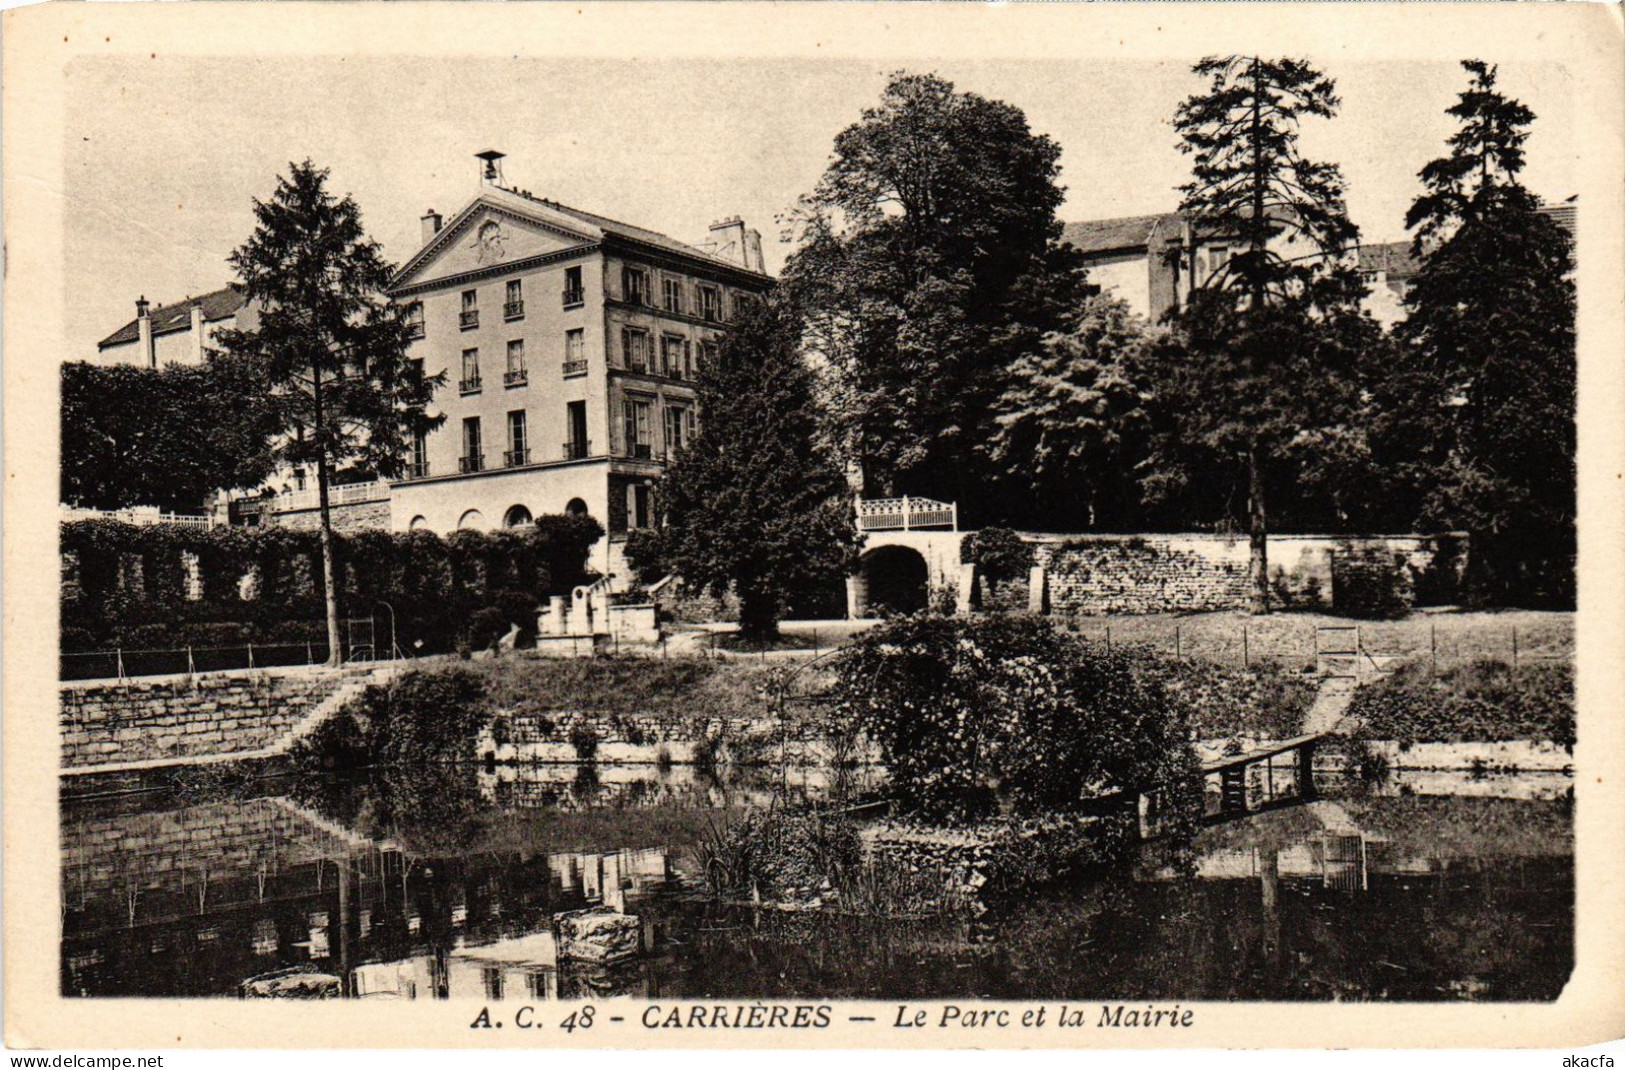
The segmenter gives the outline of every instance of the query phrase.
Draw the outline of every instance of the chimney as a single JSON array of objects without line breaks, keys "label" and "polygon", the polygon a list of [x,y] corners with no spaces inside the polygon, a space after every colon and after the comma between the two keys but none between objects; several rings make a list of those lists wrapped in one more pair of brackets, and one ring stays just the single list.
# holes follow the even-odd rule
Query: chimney
[{"label": "chimney", "polygon": [[502,161],[505,157],[504,153],[493,149],[489,149],[474,155],[481,161],[480,175],[481,185],[486,186],[503,187],[504,183],[502,169]]},{"label": "chimney", "polygon": [[745,244],[746,230],[741,217],[733,216],[711,224],[709,228],[709,240],[703,247],[719,258],[747,267]]},{"label": "chimney", "polygon": [[190,308],[190,327],[192,334],[194,354],[194,358],[197,364],[202,365],[205,359],[204,318],[201,301],[194,301]]},{"label": "chimney", "polygon": [[747,269],[762,274],[766,274],[760,232],[752,228],[744,231],[744,264]]},{"label": "chimney", "polygon": [[153,337],[149,303],[143,295],[136,301],[138,337],[141,361],[149,368],[156,368],[156,355]]},{"label": "chimney", "polygon": [[443,224],[443,219],[441,215],[431,208],[421,217],[422,233],[422,243],[426,245],[430,241],[439,233]]}]

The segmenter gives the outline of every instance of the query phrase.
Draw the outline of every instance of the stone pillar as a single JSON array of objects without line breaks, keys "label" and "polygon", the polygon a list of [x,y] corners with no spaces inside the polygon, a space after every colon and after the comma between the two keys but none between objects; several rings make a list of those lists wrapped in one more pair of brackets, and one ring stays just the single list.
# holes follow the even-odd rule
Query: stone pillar
[{"label": "stone pillar", "polygon": [[860,571],[846,577],[847,609],[847,619],[862,619],[867,611],[867,579]]},{"label": "stone pillar", "polygon": [[956,614],[968,614],[972,611],[976,580],[975,563],[967,562],[962,562],[959,567],[956,594]]},{"label": "stone pillar", "polygon": [[1048,612],[1047,584],[1047,573],[1045,567],[1040,564],[1034,564],[1029,571],[1028,612],[1034,614],[1044,614]]}]

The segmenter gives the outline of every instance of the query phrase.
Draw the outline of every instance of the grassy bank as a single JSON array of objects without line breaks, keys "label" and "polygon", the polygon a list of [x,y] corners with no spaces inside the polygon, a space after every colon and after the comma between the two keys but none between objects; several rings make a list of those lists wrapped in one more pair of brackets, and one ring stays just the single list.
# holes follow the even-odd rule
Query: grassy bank
[{"label": "grassy bank", "polygon": [[1505,662],[1484,660],[1432,674],[1427,664],[1417,661],[1402,666],[1389,677],[1358,690],[1348,713],[1364,721],[1367,736],[1406,743],[1529,740],[1573,745],[1575,728],[1573,669],[1566,663],[1536,663],[1514,668]]},{"label": "grassy bank", "polygon": [[1142,670],[1160,681],[1172,697],[1188,706],[1191,727],[1199,739],[1216,739],[1237,735],[1281,739],[1298,735],[1317,692],[1314,678],[1269,664],[1243,669],[1207,662],[1154,657],[1145,659]]}]

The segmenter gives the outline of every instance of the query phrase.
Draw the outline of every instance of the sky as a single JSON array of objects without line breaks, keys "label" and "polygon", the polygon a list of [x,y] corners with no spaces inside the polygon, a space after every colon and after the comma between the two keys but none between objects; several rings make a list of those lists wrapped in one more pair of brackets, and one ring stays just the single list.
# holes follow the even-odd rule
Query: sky
[{"label": "sky", "polygon": [[[137,295],[161,305],[219,288],[233,278],[225,259],[253,230],[252,200],[268,197],[290,161],[308,158],[331,171],[330,189],[357,199],[367,230],[399,264],[419,248],[420,216],[431,207],[450,217],[478,192],[477,151],[506,151],[506,182],[543,196],[692,241],[703,239],[709,222],[737,213],[762,232],[769,270],[778,270],[789,250],[777,220],[819,180],[836,134],[876,101],[893,69],[934,70],[964,89],[1019,106],[1034,129],[1062,145],[1063,221],[1167,211],[1175,207],[1189,161],[1178,153],[1170,118],[1181,100],[1203,87],[1184,62],[984,60],[922,64],[843,60],[302,57],[156,57],[79,58],[71,64],[65,137],[68,317],[64,359],[92,358],[96,342],[132,319]],[[1454,62],[1329,62],[1310,56],[1336,82],[1343,103],[1335,120],[1306,120],[1301,143],[1306,155],[1342,165],[1350,213],[1366,241],[1399,240],[1421,166],[1442,153],[1455,124],[1444,112],[1467,81]],[[1508,63],[1501,66],[1501,87],[1536,112],[1525,180],[1540,195],[1559,200],[1575,191],[1575,84],[1566,68],[1550,63]]]}]

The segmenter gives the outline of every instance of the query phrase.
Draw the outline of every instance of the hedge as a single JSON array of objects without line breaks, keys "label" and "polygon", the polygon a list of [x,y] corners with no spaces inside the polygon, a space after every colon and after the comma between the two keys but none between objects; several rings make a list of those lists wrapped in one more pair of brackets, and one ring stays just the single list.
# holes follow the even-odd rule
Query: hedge
[{"label": "hedge", "polygon": [[[166,525],[134,526],[106,519],[62,523],[61,645],[65,653],[122,646],[139,650],[325,640],[324,586],[318,532],[269,526],[201,529]],[[334,535],[341,616],[375,617],[386,629],[391,606],[399,643],[426,651],[447,650],[471,639],[470,629],[479,610],[492,609],[519,625],[550,594],[565,594],[588,578],[587,553],[604,531],[591,517],[539,516],[530,531],[457,532],[446,538],[424,531],[401,533],[373,530]],[[189,560],[195,562],[195,580],[189,584]]]},{"label": "hedge", "polygon": [[1534,740],[1572,746],[1575,740],[1574,682],[1572,666],[1566,663],[1544,663],[1512,667],[1501,661],[1484,659],[1431,676],[1425,663],[1406,663],[1386,679],[1358,689],[1348,714],[1363,720],[1371,738],[1398,740],[1403,743]]}]

